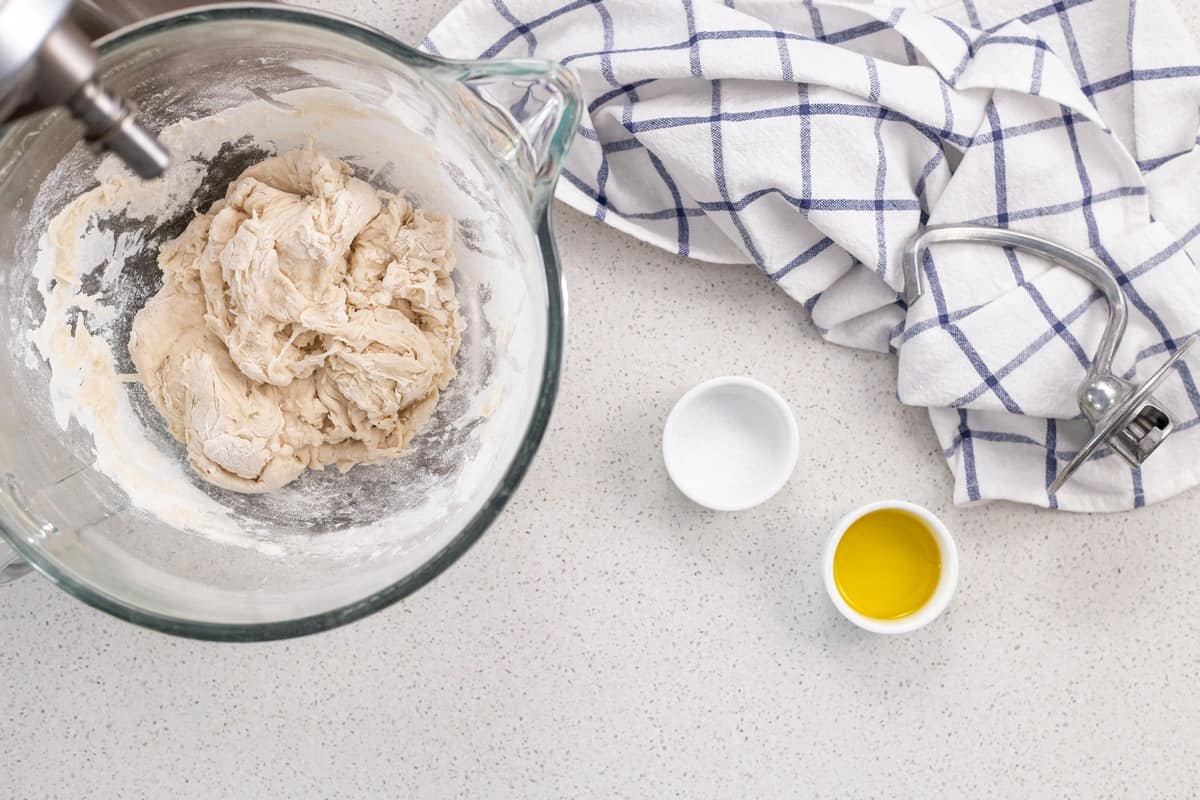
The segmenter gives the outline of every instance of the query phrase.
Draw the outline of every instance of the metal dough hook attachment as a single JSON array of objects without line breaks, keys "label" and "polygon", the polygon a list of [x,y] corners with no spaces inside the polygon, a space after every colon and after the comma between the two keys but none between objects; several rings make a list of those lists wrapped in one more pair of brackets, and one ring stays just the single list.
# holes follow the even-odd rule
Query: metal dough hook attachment
[{"label": "metal dough hook attachment", "polygon": [[1018,249],[1042,256],[1081,275],[1100,289],[1108,306],[1108,320],[1099,345],[1083,382],[1077,391],[1077,403],[1093,429],[1092,435],[1071,461],[1061,470],[1049,489],[1050,494],[1057,492],[1076,470],[1103,445],[1108,445],[1133,467],[1140,466],[1174,429],[1174,423],[1166,408],[1151,394],[1198,336],[1188,337],[1142,385],[1135,385],[1113,374],[1111,364],[1127,325],[1128,312],[1125,298],[1115,278],[1105,266],[1088,256],[1039,236],[1003,229],[970,225],[931,226],[909,241],[903,257],[906,302],[911,306],[924,292],[921,265],[925,251],[932,245],[942,243],[978,243]]}]

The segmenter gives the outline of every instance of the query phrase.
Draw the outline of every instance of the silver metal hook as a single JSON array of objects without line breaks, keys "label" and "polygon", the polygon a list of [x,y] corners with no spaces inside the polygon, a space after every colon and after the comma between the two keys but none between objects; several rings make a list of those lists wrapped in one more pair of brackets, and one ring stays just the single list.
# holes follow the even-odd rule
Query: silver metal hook
[{"label": "silver metal hook", "polygon": [[1108,306],[1108,320],[1084,381],[1077,390],[1077,403],[1094,430],[1087,442],[1060,472],[1048,490],[1052,494],[1057,492],[1071,475],[1103,445],[1108,445],[1134,467],[1141,465],[1172,431],[1174,424],[1169,414],[1151,393],[1198,337],[1190,337],[1139,387],[1113,374],[1112,363],[1127,325],[1128,313],[1125,297],[1116,279],[1104,265],[1089,256],[1039,236],[1004,229],[971,225],[931,226],[909,241],[903,256],[905,299],[910,306],[924,294],[922,263],[925,253],[932,245],[940,243],[977,243],[1018,249],[1040,255],[1080,275],[1099,288]]}]

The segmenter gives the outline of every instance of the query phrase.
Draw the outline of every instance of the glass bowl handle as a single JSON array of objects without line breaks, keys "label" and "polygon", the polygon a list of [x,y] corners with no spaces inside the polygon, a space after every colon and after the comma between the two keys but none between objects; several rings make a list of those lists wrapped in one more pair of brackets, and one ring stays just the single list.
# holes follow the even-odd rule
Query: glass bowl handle
[{"label": "glass bowl handle", "polygon": [[452,62],[455,92],[491,149],[515,171],[515,176],[526,188],[532,216],[538,217],[549,202],[565,156],[578,126],[582,108],[582,97],[577,77],[570,70],[554,62],[533,59]]}]

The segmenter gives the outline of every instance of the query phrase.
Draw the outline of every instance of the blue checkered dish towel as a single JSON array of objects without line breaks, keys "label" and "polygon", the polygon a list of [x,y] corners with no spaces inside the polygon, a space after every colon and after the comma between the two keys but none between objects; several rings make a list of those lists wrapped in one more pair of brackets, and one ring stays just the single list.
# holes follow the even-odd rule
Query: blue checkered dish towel
[{"label": "blue checkered dish towel", "polygon": [[1110,452],[1090,461],[1054,496],[1047,486],[1088,435],[1074,398],[1106,320],[1107,308],[1090,283],[1035,256],[977,245],[939,245],[926,269],[929,291],[910,309],[901,302],[903,245],[924,224],[973,222],[1041,234],[1091,254],[1118,275],[1130,305],[1130,324],[1113,368],[1140,381],[1200,324],[1200,147],[1200,53],[1166,0],[961,0],[905,6],[751,0],[465,0],[434,30],[424,47],[453,57],[537,57],[561,61],[579,73],[587,109],[557,191],[559,199],[619,229],[673,252],[713,262],[754,263],[807,309],[827,340],[850,346],[899,352],[899,400],[927,408],[955,480],[956,502],[1001,498],[1076,511],[1121,510],[1160,500],[1200,483],[1200,375],[1185,363],[1156,393],[1179,419],[1180,430],[1137,471]]}]

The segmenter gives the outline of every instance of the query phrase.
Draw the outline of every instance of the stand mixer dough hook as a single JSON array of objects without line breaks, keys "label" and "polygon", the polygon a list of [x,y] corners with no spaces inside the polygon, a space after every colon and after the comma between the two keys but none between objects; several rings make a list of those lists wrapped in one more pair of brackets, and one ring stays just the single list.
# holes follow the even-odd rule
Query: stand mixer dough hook
[{"label": "stand mixer dough hook", "polygon": [[906,302],[911,306],[923,295],[924,286],[920,265],[928,247],[941,243],[974,243],[1013,248],[1039,255],[1067,268],[1091,282],[1102,292],[1108,307],[1108,319],[1100,342],[1084,380],[1076,391],[1079,408],[1092,427],[1092,434],[1084,445],[1060,472],[1048,490],[1053,495],[1103,445],[1107,445],[1133,467],[1142,465],[1174,429],[1174,421],[1163,405],[1151,394],[1198,337],[1192,336],[1182,342],[1171,356],[1141,385],[1133,384],[1112,373],[1112,362],[1127,325],[1128,313],[1126,300],[1117,281],[1106,267],[1091,257],[1040,236],[1003,229],[972,225],[931,226],[908,241],[903,258]]}]

